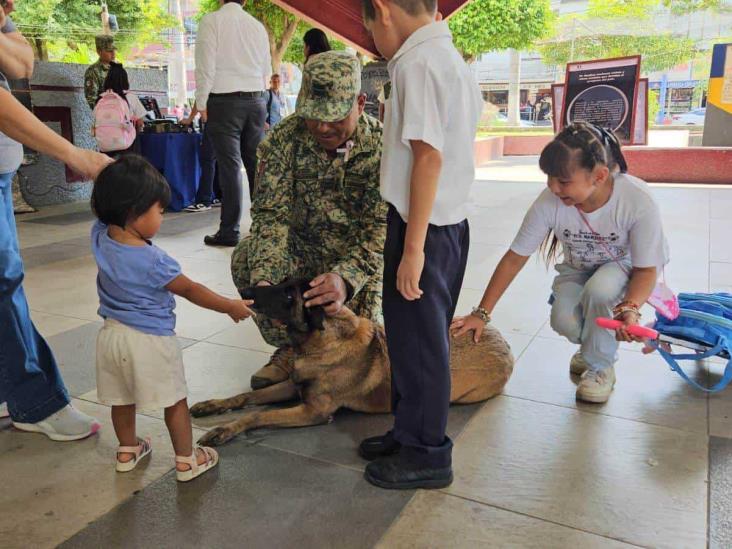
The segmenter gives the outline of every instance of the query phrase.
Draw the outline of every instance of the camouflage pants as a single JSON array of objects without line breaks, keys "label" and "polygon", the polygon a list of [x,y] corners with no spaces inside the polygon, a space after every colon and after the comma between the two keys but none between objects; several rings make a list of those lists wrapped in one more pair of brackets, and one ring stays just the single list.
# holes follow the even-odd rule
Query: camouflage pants
[{"label": "camouflage pants", "polygon": [[[382,273],[380,272],[369,279],[366,284],[346,305],[356,314],[381,323],[382,281]],[[253,285],[260,281],[251,281],[251,272],[248,259],[250,235],[239,242],[232,255],[231,264],[231,269],[233,280],[237,288],[242,289]],[[328,271],[328,267],[323,265],[323,258],[290,257],[290,273],[284,273],[282,280],[272,281],[278,283],[287,278],[306,278],[311,279]],[[266,342],[278,348],[293,344],[285,327],[274,325],[270,319],[261,315],[257,315],[254,320]]]}]

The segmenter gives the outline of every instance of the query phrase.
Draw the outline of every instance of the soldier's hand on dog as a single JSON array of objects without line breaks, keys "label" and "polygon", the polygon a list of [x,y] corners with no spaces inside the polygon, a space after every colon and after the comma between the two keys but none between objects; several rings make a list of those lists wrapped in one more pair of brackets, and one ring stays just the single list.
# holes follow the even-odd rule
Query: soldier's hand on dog
[{"label": "soldier's hand on dog", "polygon": [[449,329],[454,338],[458,338],[470,332],[474,332],[474,342],[478,343],[485,328],[485,322],[473,315],[468,315],[466,316],[454,318]]},{"label": "soldier's hand on dog", "polygon": [[254,300],[244,300],[232,299],[229,310],[228,309],[227,313],[235,323],[245,319],[257,315],[249,307],[254,304]]},{"label": "soldier's hand on dog", "polygon": [[324,306],[324,310],[327,315],[335,315],[341,310],[347,298],[347,289],[346,284],[342,277],[335,273],[327,273],[318,276],[310,282],[311,289],[302,295],[306,299],[305,306],[309,308],[320,305]]},{"label": "soldier's hand on dog", "polygon": [[424,292],[419,288],[419,282],[424,266],[425,257],[423,251],[410,253],[405,252],[402,257],[397,274],[397,289],[404,298],[409,301],[420,299]]}]

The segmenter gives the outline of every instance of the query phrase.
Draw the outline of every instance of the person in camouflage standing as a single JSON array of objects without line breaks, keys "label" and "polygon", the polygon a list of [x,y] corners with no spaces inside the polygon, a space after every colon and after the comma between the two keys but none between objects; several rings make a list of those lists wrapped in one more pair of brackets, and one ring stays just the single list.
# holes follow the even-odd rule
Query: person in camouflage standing
[{"label": "person in camouflage standing", "polygon": [[[356,57],[341,51],[330,51],[312,57],[305,68],[295,116],[288,117],[273,129],[258,148],[258,164],[250,234],[237,245],[232,256],[232,275],[237,288],[275,284],[289,278],[312,278],[311,289],[305,295],[308,306],[323,305],[327,314],[335,314],[345,304],[357,314],[376,321],[380,315],[383,260],[387,208],[380,196],[379,183],[382,128],[378,121],[364,113],[365,95],[361,94],[360,63]],[[269,363],[253,375],[251,384],[254,390],[288,379],[292,364],[291,342],[284,327],[259,314],[255,320],[264,339],[277,348]]]},{"label": "person in camouflage standing", "polygon": [[101,91],[107,76],[111,62],[115,61],[116,51],[116,47],[114,43],[114,37],[110,35],[98,35],[94,38],[99,59],[86,70],[84,78],[84,83],[85,97],[90,108],[93,110],[97,102],[98,96]]}]

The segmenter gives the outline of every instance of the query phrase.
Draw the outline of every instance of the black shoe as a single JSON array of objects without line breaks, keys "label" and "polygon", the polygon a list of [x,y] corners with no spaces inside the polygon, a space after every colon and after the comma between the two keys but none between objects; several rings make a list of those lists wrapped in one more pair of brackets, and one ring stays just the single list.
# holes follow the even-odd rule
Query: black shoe
[{"label": "black shoe", "polygon": [[367,481],[376,486],[387,489],[436,489],[448,487],[453,482],[453,474],[451,466],[439,468],[425,466],[411,460],[403,452],[390,456],[380,458],[367,465],[364,475]]},{"label": "black shoe", "polygon": [[233,247],[237,245],[239,241],[237,237],[231,238],[226,238],[222,237],[219,233],[212,235],[208,235],[204,237],[204,244],[211,246],[218,246]]},{"label": "black shoe", "polygon": [[392,455],[398,452],[402,445],[394,439],[391,430],[384,435],[372,437],[363,440],[360,444],[358,450],[359,455],[364,459],[368,461],[374,460],[378,458]]}]

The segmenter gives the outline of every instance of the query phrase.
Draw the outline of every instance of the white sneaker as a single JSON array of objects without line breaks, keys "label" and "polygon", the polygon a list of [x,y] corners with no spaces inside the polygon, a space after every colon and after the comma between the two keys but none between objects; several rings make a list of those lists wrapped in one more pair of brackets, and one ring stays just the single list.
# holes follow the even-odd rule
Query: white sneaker
[{"label": "white sneaker", "polygon": [[211,210],[211,206],[208,206],[204,204],[192,204],[188,206],[182,210],[189,213],[194,213],[206,211]]},{"label": "white sneaker", "polygon": [[573,356],[570,362],[570,370],[571,374],[578,375],[582,375],[586,371],[590,369],[589,365],[586,361],[581,353],[581,351],[577,351]]},{"label": "white sneaker", "polygon": [[70,404],[43,420],[36,423],[24,423],[12,422],[15,428],[23,431],[41,433],[46,435],[51,439],[55,441],[72,441],[82,439],[98,432],[101,426],[95,419],[77,410]]},{"label": "white sneaker", "polygon": [[219,199],[213,199],[212,203],[212,207],[221,207],[222,205],[221,200]]},{"label": "white sneaker", "polygon": [[612,391],[616,380],[613,366],[600,370],[590,369],[586,371],[582,375],[576,391],[576,398],[585,402],[598,403],[606,403]]},{"label": "white sneaker", "polygon": [[7,417],[9,417],[9,413],[7,405],[7,403],[0,403],[0,419]]}]

